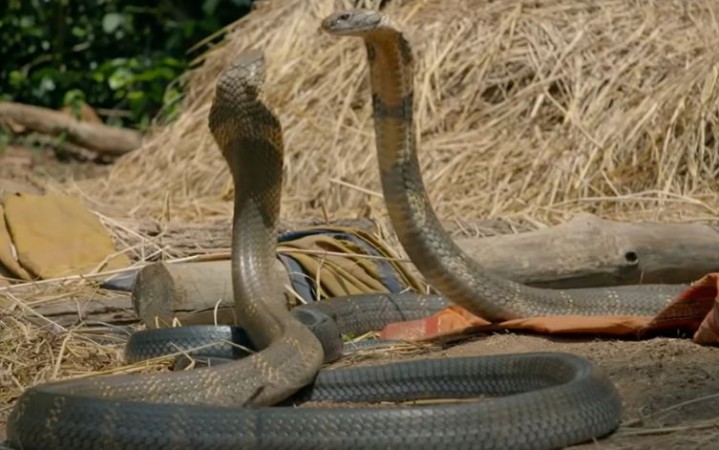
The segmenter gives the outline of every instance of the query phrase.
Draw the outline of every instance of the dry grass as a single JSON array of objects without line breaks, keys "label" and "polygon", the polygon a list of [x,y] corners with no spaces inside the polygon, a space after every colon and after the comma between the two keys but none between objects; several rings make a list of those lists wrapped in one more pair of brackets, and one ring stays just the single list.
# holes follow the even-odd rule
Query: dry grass
[{"label": "dry grass", "polygon": [[[719,141],[716,137],[719,106],[719,4],[707,0],[664,2],[547,0],[542,2],[473,0],[447,3],[434,1],[390,2],[386,10],[407,33],[417,58],[415,105],[421,147],[420,158],[431,199],[444,220],[496,217],[526,218],[543,223],[555,223],[580,210],[626,219],[691,220],[715,216],[718,205]],[[120,160],[106,180],[78,185],[94,206],[116,215],[203,220],[230,216],[228,173],[205,123],[217,75],[239,52],[253,47],[264,50],[268,59],[267,96],[284,126],[286,149],[286,180],[283,215],[292,218],[321,217],[325,210],[331,218],[363,216],[382,218],[385,214],[379,191],[364,49],[359,39],[334,38],[318,31],[319,20],[336,8],[350,6],[350,2],[322,0],[311,3],[285,0],[262,3],[255,12],[230,27],[225,43],[206,54],[204,64],[190,75],[183,113],[179,120],[149,137],[142,149]]]},{"label": "dry grass", "polygon": [[[164,365],[156,362],[122,366],[124,345],[128,336],[126,328],[99,323],[80,323],[72,327],[66,327],[34,311],[39,306],[55,304],[72,299],[99,298],[105,294],[89,283],[75,281],[18,286],[10,290],[0,291],[0,309],[3,313],[0,317],[0,362],[0,404],[4,404],[17,397],[24,389],[40,382],[93,375],[100,373],[113,373],[117,370],[129,373],[141,370],[156,370]],[[82,310],[81,301],[78,301],[78,311]]]}]

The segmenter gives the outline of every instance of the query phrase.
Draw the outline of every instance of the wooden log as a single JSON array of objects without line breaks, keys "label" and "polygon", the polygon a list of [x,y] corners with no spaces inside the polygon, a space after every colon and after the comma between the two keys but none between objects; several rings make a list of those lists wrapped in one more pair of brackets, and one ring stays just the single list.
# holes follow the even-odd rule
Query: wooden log
[{"label": "wooden log", "polygon": [[[203,323],[237,324],[233,303],[230,264],[229,260],[192,263],[169,264],[162,262],[149,265],[140,270],[134,285],[132,294],[133,306],[138,316],[149,328],[164,327],[170,325],[175,317],[184,325]],[[289,277],[283,265],[276,259],[274,278],[267,283],[279,283],[282,287],[290,284]]]},{"label": "wooden log", "polygon": [[4,119],[12,121],[35,131],[56,136],[65,133],[68,141],[108,156],[119,156],[140,147],[142,139],[141,134],[133,130],[124,129],[95,123],[79,121],[59,111],[23,104],[8,102],[0,102],[0,120]]},{"label": "wooden log", "polygon": [[67,298],[49,303],[37,305],[33,309],[45,319],[31,314],[27,315],[27,319],[39,326],[47,326],[47,319],[64,327],[70,327],[82,322],[89,326],[96,324],[111,324],[117,326],[130,325],[138,322],[138,318],[131,301],[130,296],[124,293],[115,293],[104,296],[76,298]]},{"label": "wooden log", "polygon": [[719,271],[719,231],[712,226],[699,224],[627,223],[605,220],[590,214],[580,214],[567,223],[545,229],[523,233],[472,239],[457,239],[457,243],[483,266],[507,278],[535,286],[562,288],[658,283],[675,284],[692,282],[711,272]]},{"label": "wooden log", "polygon": [[[647,283],[686,283],[699,278],[707,273],[719,270],[719,228],[704,224],[629,223],[605,220],[590,214],[579,214],[565,224],[543,229],[510,234],[511,228],[500,221],[483,221],[472,225],[481,235],[495,234],[487,237],[461,235],[454,240],[470,256],[489,269],[510,279],[532,285],[547,287],[564,288]],[[230,243],[230,223],[221,223],[214,226],[201,226],[176,224],[164,231],[163,245],[181,254],[205,253],[213,249],[228,250]],[[153,236],[158,234],[151,223],[139,224],[126,224],[132,227],[141,226],[143,233]],[[295,229],[308,224],[286,224],[285,229]],[[372,224],[362,227],[372,232]]]}]

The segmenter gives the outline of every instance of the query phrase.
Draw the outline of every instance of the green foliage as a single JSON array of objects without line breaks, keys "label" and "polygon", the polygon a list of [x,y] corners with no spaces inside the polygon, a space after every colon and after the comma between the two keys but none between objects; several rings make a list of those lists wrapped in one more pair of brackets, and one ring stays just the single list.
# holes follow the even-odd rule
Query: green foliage
[{"label": "green foliage", "polygon": [[118,119],[125,125],[146,126],[164,105],[177,105],[181,90],[176,80],[186,69],[190,58],[186,51],[197,42],[247,13],[252,0],[147,0],[7,0],[0,5],[0,98],[54,108],[68,105],[76,109],[83,100],[94,107],[127,111],[126,117]]}]

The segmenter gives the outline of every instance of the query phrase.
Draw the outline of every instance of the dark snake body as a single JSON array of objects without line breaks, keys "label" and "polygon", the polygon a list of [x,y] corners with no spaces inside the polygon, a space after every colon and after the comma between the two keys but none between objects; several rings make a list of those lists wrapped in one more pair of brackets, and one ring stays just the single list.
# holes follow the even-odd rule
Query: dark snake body
[{"label": "dark snake body", "polygon": [[[618,424],[622,404],[611,382],[584,359],[570,354],[550,353],[410,361],[379,366],[317,371],[325,355],[320,340],[285,309],[279,291],[270,281],[281,184],[282,144],[280,123],[258,98],[263,67],[258,54],[237,61],[220,76],[210,116],[210,127],[231,169],[235,186],[232,264],[234,294],[241,324],[260,351],[228,364],[191,371],[143,375],[125,375],[58,382],[32,387],[20,397],[8,421],[8,444],[17,449],[252,449],[383,448],[552,449],[610,434]],[[376,12],[357,11],[332,15],[322,23],[329,32],[362,35],[367,43],[383,189],[394,226],[403,245],[419,269],[450,300],[494,320],[526,315],[551,314],[628,314],[638,305],[655,312],[669,294],[649,295],[638,289],[637,303],[614,302],[607,290],[557,291],[531,289],[485,273],[461,253],[443,231],[425,195],[415,153],[412,129],[411,51],[401,34]],[[439,397],[472,397],[482,395],[509,397],[460,404],[382,408],[294,408],[292,403],[307,400],[351,402],[401,401]],[[330,301],[324,307],[341,322],[357,309]],[[359,323],[366,322],[361,314],[353,314]]]},{"label": "dark snake body", "polygon": [[[439,295],[424,295],[408,292],[406,293],[372,294],[338,297],[325,301],[302,305],[294,308],[290,313],[312,331],[322,344],[326,363],[333,362],[345,354],[364,349],[374,349],[397,344],[397,341],[370,340],[363,342],[343,344],[341,336],[356,336],[384,328],[387,324],[419,319],[433,314],[452,304]],[[154,329],[137,332],[130,337],[125,350],[125,359],[130,363],[178,353],[202,361],[207,360],[220,362],[240,358],[259,350],[243,328],[231,326],[197,325],[176,328]]]}]

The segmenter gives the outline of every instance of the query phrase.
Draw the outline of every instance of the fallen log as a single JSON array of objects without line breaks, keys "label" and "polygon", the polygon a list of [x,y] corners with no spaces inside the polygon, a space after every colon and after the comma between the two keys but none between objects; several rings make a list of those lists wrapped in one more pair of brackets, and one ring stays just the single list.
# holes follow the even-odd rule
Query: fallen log
[{"label": "fallen log", "polygon": [[62,112],[30,105],[8,102],[0,102],[0,120],[9,120],[28,128],[41,133],[57,136],[64,133],[68,141],[101,154],[109,156],[119,156],[140,147],[142,139],[141,134],[133,130],[123,129],[95,123],[79,121]]},{"label": "fallen log", "polygon": [[509,279],[536,286],[559,288],[569,288],[637,284],[675,284],[691,282],[719,269],[719,229],[705,224],[629,223],[606,220],[590,214],[579,214],[567,223],[545,229],[516,234],[470,239],[466,238],[456,239],[461,248],[485,267]]},{"label": "fallen log", "polygon": [[138,317],[133,307],[130,296],[124,293],[114,293],[108,296],[100,296],[88,298],[68,298],[50,303],[37,305],[32,309],[44,318],[28,314],[27,319],[39,326],[47,326],[48,320],[64,327],[71,327],[81,322],[87,325],[108,324],[119,326],[134,324],[138,322]]},{"label": "fallen log", "polygon": [[[453,239],[465,252],[485,267],[516,281],[543,287],[565,288],[648,283],[683,283],[700,278],[705,274],[719,269],[719,227],[703,224],[629,223],[606,220],[590,214],[579,214],[565,224],[547,228],[511,234],[511,228],[496,219],[471,224],[483,234],[491,236],[468,236],[464,233]],[[230,244],[230,222],[213,225],[188,225],[176,224],[164,231],[162,245],[183,254],[203,254],[216,250],[228,251]],[[159,232],[152,229],[157,226],[148,223],[126,225],[141,228],[142,233],[155,237]],[[345,226],[357,226],[371,233],[377,228],[371,224],[347,222]],[[287,223],[283,229],[296,229],[313,224]]]},{"label": "fallen log", "polygon": [[[150,328],[169,326],[175,317],[184,325],[213,323],[224,324],[236,324],[233,297],[230,264],[229,260],[203,262],[170,264],[162,262],[149,265],[139,271],[132,292],[133,306],[139,318]],[[283,265],[277,259],[273,279],[266,282],[287,286],[291,283]]]}]

